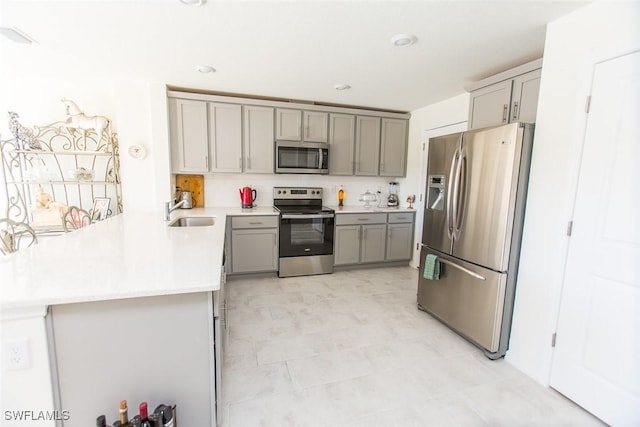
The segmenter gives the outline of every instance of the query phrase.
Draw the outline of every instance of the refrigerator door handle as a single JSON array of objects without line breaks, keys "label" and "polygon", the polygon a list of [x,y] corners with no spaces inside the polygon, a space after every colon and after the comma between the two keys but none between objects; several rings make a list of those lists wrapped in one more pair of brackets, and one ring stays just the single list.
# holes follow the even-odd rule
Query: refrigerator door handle
[{"label": "refrigerator door handle", "polygon": [[[454,262],[447,260],[441,257],[438,257],[438,261],[441,263],[448,265],[474,277],[480,280],[486,281],[485,277],[466,268],[454,263]],[[428,246],[423,243],[420,243],[420,247],[423,248],[428,248]]]},{"label": "refrigerator door handle", "polygon": [[456,149],[452,158],[449,173],[447,189],[446,208],[446,214],[447,232],[449,239],[452,239],[453,235],[454,228],[453,223],[453,219],[455,216],[453,210],[454,210],[453,203],[455,203],[454,194],[455,190],[454,189],[455,173],[458,154],[458,149]]},{"label": "refrigerator door handle", "polygon": [[457,269],[478,279],[481,280],[485,281],[487,279],[481,275],[474,272],[466,268],[456,264],[450,261],[440,258],[438,258],[439,262],[443,263]]},{"label": "refrigerator door handle", "polygon": [[453,175],[453,185],[452,204],[452,208],[451,215],[452,213],[451,223],[450,227],[451,227],[453,238],[457,238],[457,232],[459,212],[459,208],[460,180],[461,168],[463,156],[462,149],[459,149],[455,156],[456,160],[456,164],[455,171]]},{"label": "refrigerator door handle", "polygon": [[465,207],[465,203],[467,182],[467,158],[465,150],[461,150],[456,173],[456,186],[455,203],[454,234],[454,238],[458,238],[460,233],[462,218]]}]

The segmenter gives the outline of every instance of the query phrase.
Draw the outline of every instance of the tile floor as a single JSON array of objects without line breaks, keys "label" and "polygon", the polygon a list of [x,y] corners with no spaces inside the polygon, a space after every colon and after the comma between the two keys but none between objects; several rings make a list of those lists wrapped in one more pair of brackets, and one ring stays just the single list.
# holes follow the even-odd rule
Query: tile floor
[{"label": "tile floor", "polygon": [[225,347],[223,418],[223,427],[286,426],[362,427],[385,426],[599,426],[603,424],[559,394],[534,382],[503,360],[491,361],[480,351],[427,314],[416,309],[417,270],[407,267],[344,271],[326,275],[291,278],[231,278],[227,284],[228,316],[228,339]]}]

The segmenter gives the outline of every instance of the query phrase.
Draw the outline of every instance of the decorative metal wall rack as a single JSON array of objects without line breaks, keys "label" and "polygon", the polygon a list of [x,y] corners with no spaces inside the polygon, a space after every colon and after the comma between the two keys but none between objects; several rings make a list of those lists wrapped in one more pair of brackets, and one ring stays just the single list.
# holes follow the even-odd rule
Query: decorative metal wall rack
[{"label": "decorative metal wall rack", "polygon": [[[14,138],[0,141],[1,167],[6,200],[6,212],[3,216],[13,220],[30,224],[39,233],[62,232],[62,216],[70,206],[78,206],[90,212],[96,198],[110,198],[109,216],[122,212],[121,188],[119,166],[119,151],[117,134],[112,132],[109,120],[101,116],[88,117],[79,111],[63,122],[56,122],[46,126],[26,127],[19,123],[17,113],[9,112],[9,128]],[[79,124],[77,118],[88,119],[98,118],[102,121],[95,126]]]}]

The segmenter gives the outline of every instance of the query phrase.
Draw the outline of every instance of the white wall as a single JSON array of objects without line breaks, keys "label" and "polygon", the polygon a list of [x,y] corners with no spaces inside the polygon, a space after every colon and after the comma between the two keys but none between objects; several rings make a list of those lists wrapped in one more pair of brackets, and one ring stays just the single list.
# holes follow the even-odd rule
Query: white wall
[{"label": "white wall", "polygon": [[542,384],[548,384],[552,358],[551,337],[556,325],[568,240],[566,229],[572,210],[586,115],[584,109],[594,62],[640,48],[640,2],[606,2],[592,4],[550,24],[547,31],[534,142],[531,172],[511,340],[506,360]]}]

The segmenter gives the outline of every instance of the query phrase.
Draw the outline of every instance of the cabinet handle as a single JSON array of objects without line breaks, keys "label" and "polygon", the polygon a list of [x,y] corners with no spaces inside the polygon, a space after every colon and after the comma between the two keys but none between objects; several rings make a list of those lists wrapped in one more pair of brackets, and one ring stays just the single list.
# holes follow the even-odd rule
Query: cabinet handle
[{"label": "cabinet handle", "polygon": [[249,222],[250,225],[261,225],[264,223],[260,222]]},{"label": "cabinet handle", "polygon": [[384,162],[380,164],[381,173],[383,173],[385,169],[385,164]]},{"label": "cabinet handle", "polygon": [[507,118],[508,104],[504,104],[503,107],[503,115],[502,122],[505,123],[507,122]]},{"label": "cabinet handle", "polygon": [[518,101],[515,101],[513,107],[513,113],[512,120],[517,120],[518,116]]},{"label": "cabinet handle", "polygon": [[242,169],[242,157],[239,157],[239,168]]},{"label": "cabinet handle", "polygon": [[366,242],[367,238],[367,231],[365,228],[363,231],[363,240],[365,240]]},{"label": "cabinet handle", "polygon": [[247,169],[251,169],[251,159],[249,156],[247,159],[248,164]]},{"label": "cabinet handle", "polygon": [[205,156],[205,168],[208,169],[209,169],[208,156]]},{"label": "cabinet handle", "polygon": [[359,218],[356,220],[361,221],[369,221],[369,218]]}]

